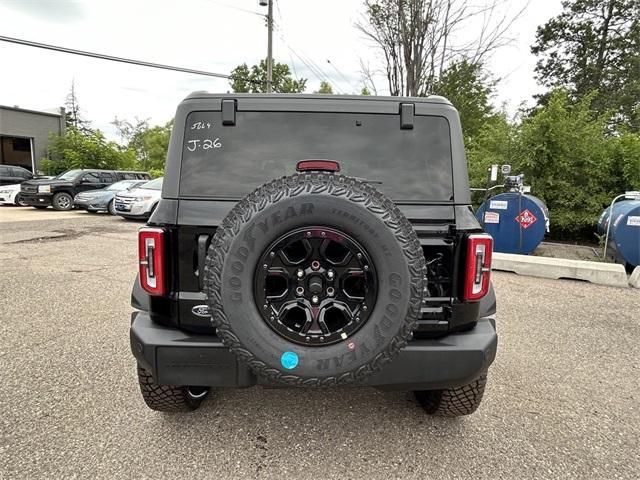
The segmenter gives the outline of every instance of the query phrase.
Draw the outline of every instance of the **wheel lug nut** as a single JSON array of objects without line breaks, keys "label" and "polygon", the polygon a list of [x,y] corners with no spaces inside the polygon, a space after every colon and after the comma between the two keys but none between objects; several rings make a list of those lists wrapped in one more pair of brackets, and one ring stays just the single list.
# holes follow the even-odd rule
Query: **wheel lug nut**
[{"label": "wheel lug nut", "polygon": [[303,278],[304,276],[304,271],[302,269],[298,269],[296,273],[296,276],[299,278]]},{"label": "wheel lug nut", "polygon": [[311,266],[312,269],[314,270],[318,270],[320,267],[320,263],[317,261],[312,261]]},{"label": "wheel lug nut", "polygon": [[369,266],[368,265],[364,265],[363,269],[366,271],[370,270],[369,269]]},{"label": "wheel lug nut", "polygon": [[335,274],[334,274],[333,270],[328,270],[327,272],[327,276],[329,279],[333,279]]},{"label": "wheel lug nut", "polygon": [[356,255],[358,259],[361,259],[362,258],[362,254],[361,253],[357,253],[357,255]]},{"label": "wheel lug nut", "polygon": [[317,304],[319,301],[319,297],[317,295],[313,295],[311,299],[312,303]]},{"label": "wheel lug nut", "polygon": [[335,292],[333,288],[332,287],[328,287],[327,290],[327,295],[329,296],[333,296]]},{"label": "wheel lug nut", "polygon": [[304,288],[300,286],[296,288],[296,295],[300,296],[304,295]]}]

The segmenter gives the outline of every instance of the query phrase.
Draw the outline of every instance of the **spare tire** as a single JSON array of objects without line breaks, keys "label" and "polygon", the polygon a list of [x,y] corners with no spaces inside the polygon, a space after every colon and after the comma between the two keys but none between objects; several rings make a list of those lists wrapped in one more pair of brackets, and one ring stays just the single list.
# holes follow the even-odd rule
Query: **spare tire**
[{"label": "spare tire", "polygon": [[314,172],[283,177],[262,186],[239,202],[226,217],[217,231],[208,250],[204,274],[204,285],[213,323],[224,344],[259,376],[271,382],[300,386],[328,386],[358,382],[378,371],[395,357],[407,343],[420,311],[426,268],[420,244],[411,225],[394,203],[365,182],[341,175]]}]

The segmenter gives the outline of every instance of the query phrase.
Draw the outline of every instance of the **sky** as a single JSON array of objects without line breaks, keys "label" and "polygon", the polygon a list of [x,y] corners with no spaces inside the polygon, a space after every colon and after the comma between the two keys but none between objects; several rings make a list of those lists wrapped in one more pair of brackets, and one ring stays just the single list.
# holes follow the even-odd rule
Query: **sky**
[{"label": "sky", "polygon": [[[254,64],[266,56],[265,7],[260,7],[257,0],[190,0],[176,1],[152,0],[0,0],[0,35],[111,55],[226,74],[240,63]],[[227,80],[116,63],[0,42],[0,104],[49,111],[63,106],[73,80],[82,114],[111,139],[119,140],[111,122],[116,118],[128,120],[148,119],[151,124],[164,123],[172,118],[178,103],[192,91],[228,92],[230,87]],[[318,89],[320,80],[306,64],[310,64],[331,82],[336,93],[358,93],[362,87],[361,61],[375,69],[383,66],[375,49],[354,26],[362,14],[362,0],[275,0],[274,59],[291,65],[296,75],[306,79],[309,92]],[[499,82],[493,103],[513,114],[522,102],[531,102],[532,95],[541,91],[534,78],[535,58],[530,52],[536,28],[561,11],[561,0],[505,0],[502,13],[511,15],[527,7],[508,32],[510,43],[497,51],[488,59],[487,68]],[[479,26],[477,21],[458,35],[472,35]],[[384,78],[377,82],[380,95],[386,91]]]}]

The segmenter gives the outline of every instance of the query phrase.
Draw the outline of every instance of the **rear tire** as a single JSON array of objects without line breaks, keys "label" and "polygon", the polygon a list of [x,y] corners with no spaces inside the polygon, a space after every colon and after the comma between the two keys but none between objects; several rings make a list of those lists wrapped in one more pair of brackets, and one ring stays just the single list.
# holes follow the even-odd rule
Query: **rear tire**
[{"label": "rear tire", "polygon": [[112,200],[108,203],[107,208],[107,212],[110,214],[115,216],[116,214],[115,205],[114,200]]},{"label": "rear tire", "polygon": [[153,410],[165,412],[188,412],[197,409],[202,403],[209,393],[209,388],[201,387],[194,387],[167,385],[160,385],[156,384],[150,372],[139,365],[138,364],[137,370],[140,389],[144,400],[148,407]]},{"label": "rear tire", "polygon": [[475,381],[461,387],[450,389],[438,390],[418,391],[414,392],[417,399],[425,411],[431,415],[447,417],[454,417],[468,415],[476,411],[480,404],[483,397],[488,375],[484,374]]},{"label": "rear tire", "polygon": [[67,211],[73,209],[73,199],[70,194],[63,192],[59,192],[61,193],[56,193],[53,197],[52,205],[55,210],[62,211]]}]

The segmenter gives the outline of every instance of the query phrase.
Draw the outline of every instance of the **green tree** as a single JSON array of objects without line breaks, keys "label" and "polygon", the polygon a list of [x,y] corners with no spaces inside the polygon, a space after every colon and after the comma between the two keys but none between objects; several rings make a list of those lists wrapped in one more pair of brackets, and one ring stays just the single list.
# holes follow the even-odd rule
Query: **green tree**
[{"label": "green tree", "polygon": [[495,115],[490,101],[495,84],[484,71],[481,64],[474,63],[465,58],[450,64],[445,70],[440,77],[434,84],[433,93],[446,97],[455,107],[459,113],[465,139],[477,134],[483,126],[488,118]]},{"label": "green tree", "polygon": [[319,90],[313,93],[322,94],[331,94],[335,93],[333,92],[331,84],[325,81],[321,81],[320,84]]},{"label": "green tree", "polygon": [[[267,77],[266,61],[262,59],[258,65],[254,65],[250,68],[244,63],[232,70],[231,75],[230,85],[234,92],[239,93],[266,93]],[[293,79],[289,66],[283,63],[274,62],[272,70],[272,91],[276,93],[301,93],[305,90],[307,80],[302,78],[298,79]]]},{"label": "green tree", "polygon": [[129,150],[122,151],[115,142],[107,141],[101,131],[82,132],[73,126],[66,129],[63,135],[51,135],[51,144],[49,148],[49,158],[43,159],[40,163],[46,174],[54,175],[73,168],[128,169],[136,169],[138,165],[134,153]]},{"label": "green tree", "polygon": [[164,170],[167,152],[172,128],[173,124],[172,120],[163,125],[149,127],[147,120],[141,120],[136,118],[135,123],[118,119],[116,118],[113,123],[116,127],[123,141],[127,150],[131,150],[134,154],[142,170],[149,171],[154,176],[161,176]]},{"label": "green tree", "polygon": [[472,187],[481,188],[486,186],[488,168],[492,165],[517,164],[521,156],[520,133],[519,124],[509,121],[504,111],[487,117],[472,135],[465,138],[465,147],[467,158],[470,183]]},{"label": "green tree", "polygon": [[614,186],[611,195],[617,195],[625,191],[632,190],[640,190],[640,134],[636,133],[624,133],[621,135],[612,137],[608,140],[609,148],[609,155],[612,166]]},{"label": "green tree", "polygon": [[635,132],[640,129],[640,35],[640,2],[636,0],[564,0],[562,13],[538,28],[532,52],[540,57],[536,67],[537,78],[546,86],[567,88],[574,96],[580,98],[594,91],[599,93],[592,97],[592,107],[601,113],[611,110],[617,113],[617,121],[631,127]]},{"label": "green tree", "polygon": [[591,103],[595,94],[586,95],[576,103],[572,102],[566,90],[555,90],[550,95],[547,105],[540,108],[529,118],[523,120],[521,138],[523,156],[517,164],[518,171],[522,171],[531,185],[534,193],[542,198],[549,206],[551,223],[555,236],[593,238],[592,233],[603,206],[610,202],[616,187],[615,176],[619,174],[611,161],[611,139],[607,137],[607,116],[592,110]]},{"label": "green tree", "polygon": [[371,93],[369,89],[365,86],[363,86],[361,90],[360,95],[365,96],[371,96]]}]

